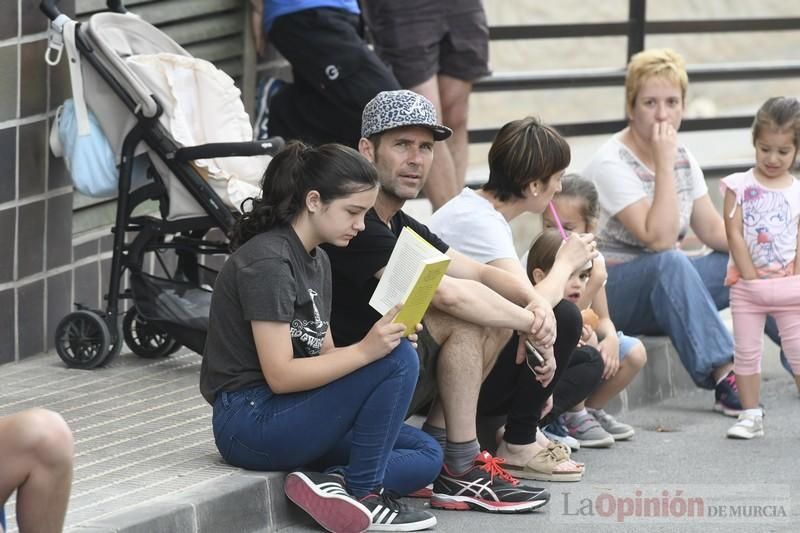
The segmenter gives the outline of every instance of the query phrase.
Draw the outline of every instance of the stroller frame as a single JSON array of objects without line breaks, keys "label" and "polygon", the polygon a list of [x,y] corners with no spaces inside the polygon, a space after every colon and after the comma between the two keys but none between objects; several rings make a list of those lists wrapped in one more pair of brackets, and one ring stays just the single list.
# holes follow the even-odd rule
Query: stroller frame
[{"label": "stroller frame", "polygon": [[[64,317],[56,327],[55,344],[59,356],[69,367],[89,369],[107,363],[121,351],[123,337],[134,352],[143,357],[157,357],[169,355],[181,346],[176,337],[190,348],[201,353],[205,336],[189,335],[172,329],[169,323],[153,321],[141,316],[135,304],[126,312],[120,336],[119,314],[120,298],[133,299],[131,288],[120,291],[125,270],[131,271],[131,276],[143,276],[142,265],[146,253],[154,251],[164,271],[169,272],[158,253],[171,248],[176,252],[178,263],[174,276],[200,286],[203,273],[197,259],[197,255],[228,254],[227,242],[205,240],[204,235],[211,229],[218,228],[227,234],[235,222],[235,216],[212,187],[189,164],[193,159],[274,154],[283,146],[281,138],[250,142],[214,143],[181,148],[158,120],[164,109],[153,94],[148,106],[138,102],[99,59],[93,47],[76,23],[75,44],[79,54],[107,84],[136,119],[136,123],[124,138],[120,158],[117,208],[113,232],[113,250],[105,310],[98,310],[76,303],[77,310]],[[169,200],[164,182],[152,166],[147,170],[150,182],[130,192],[136,148],[143,142],[155,153],[203,209],[207,215],[168,221],[164,202]],[[59,29],[69,18],[58,11],[58,0],[42,0],[40,8],[50,20],[52,28]],[[162,219],[148,216],[131,217],[135,207],[148,200],[160,200]],[[121,0],[106,0],[109,11],[123,14],[127,12]],[[139,232],[130,243],[126,243],[126,233]],[[175,236],[169,243],[164,237],[171,234]]]}]

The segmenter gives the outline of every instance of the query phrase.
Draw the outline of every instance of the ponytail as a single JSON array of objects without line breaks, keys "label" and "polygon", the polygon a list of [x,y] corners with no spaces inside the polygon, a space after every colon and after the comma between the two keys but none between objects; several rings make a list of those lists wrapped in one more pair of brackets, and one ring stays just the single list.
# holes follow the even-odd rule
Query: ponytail
[{"label": "ponytail", "polygon": [[262,193],[260,198],[249,198],[242,202],[242,215],[236,222],[230,232],[230,245],[232,252],[254,236],[279,226],[289,225],[304,209],[306,196],[312,190],[316,190],[324,203],[377,186],[377,173],[373,165],[355,150],[338,144],[328,144],[318,147],[311,147],[299,141],[291,141],[269,163],[262,180]]}]

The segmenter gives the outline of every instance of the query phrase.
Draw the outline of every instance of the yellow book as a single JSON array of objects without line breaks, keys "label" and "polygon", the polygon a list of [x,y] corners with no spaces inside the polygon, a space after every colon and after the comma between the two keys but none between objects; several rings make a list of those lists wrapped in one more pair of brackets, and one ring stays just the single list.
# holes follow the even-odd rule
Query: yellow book
[{"label": "yellow book", "polygon": [[404,226],[397,241],[387,264],[369,303],[377,311],[383,315],[401,301],[404,305],[393,322],[402,323],[406,326],[405,336],[415,332],[416,324],[420,323],[440,282],[448,267],[450,258],[435,248],[410,228]]}]

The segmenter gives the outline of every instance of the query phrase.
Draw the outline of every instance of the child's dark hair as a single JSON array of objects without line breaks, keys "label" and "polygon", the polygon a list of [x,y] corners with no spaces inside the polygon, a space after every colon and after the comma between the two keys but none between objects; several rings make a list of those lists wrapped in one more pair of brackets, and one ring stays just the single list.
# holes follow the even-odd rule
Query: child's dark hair
[{"label": "child's dark hair", "polygon": [[483,185],[483,190],[492,192],[498,200],[505,201],[515,198],[524,198],[523,192],[531,182],[540,182],[545,186],[553,175],[569,166],[571,155],[569,146],[565,139],[552,127],[542,124],[537,118],[527,117],[506,123],[498,132],[490,149],[488,159],[490,172],[487,183]]},{"label": "child's dark hair", "polygon": [[[358,152],[348,147],[337,144],[327,144],[317,147],[310,147],[298,141],[292,141],[271,160],[263,176],[261,198],[249,198],[242,203],[242,216],[237,220],[230,233],[231,250],[235,250],[256,235],[278,226],[290,224],[304,208],[307,194],[313,190],[318,192],[323,203],[327,203],[339,198],[375,187],[378,181],[377,172],[373,165]],[[248,202],[252,204],[250,209],[246,209]]]},{"label": "child's dark hair", "polygon": [[599,198],[597,189],[594,183],[573,172],[564,176],[561,183],[563,189],[555,196],[562,197],[575,198],[583,200],[580,211],[580,213],[587,227],[591,227],[595,225],[599,217]]},{"label": "child's dark hair", "polygon": [[533,277],[533,271],[536,267],[546,273],[551,270],[554,264],[557,253],[563,241],[560,232],[551,228],[543,231],[535,240],[532,245],[527,258],[526,271],[531,282],[535,284]]},{"label": "child's dark hair", "polygon": [[792,133],[795,148],[800,150],[800,102],[795,97],[771,97],[758,110],[755,117],[752,128],[752,138],[754,147],[759,136],[766,129]]}]

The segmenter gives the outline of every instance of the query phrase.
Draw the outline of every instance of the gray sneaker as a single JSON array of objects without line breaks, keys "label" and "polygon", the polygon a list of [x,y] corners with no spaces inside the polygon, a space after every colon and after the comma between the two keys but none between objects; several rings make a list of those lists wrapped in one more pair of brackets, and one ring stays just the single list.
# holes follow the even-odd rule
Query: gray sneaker
[{"label": "gray sneaker", "polygon": [[564,416],[564,420],[569,434],[580,442],[581,447],[592,448],[601,448],[610,447],[614,442],[614,437],[608,433],[590,413],[580,414],[568,412]]},{"label": "gray sneaker", "polygon": [[613,437],[615,441],[627,440],[635,434],[635,431],[633,427],[617,420],[611,415],[607,413],[602,409],[596,409],[587,408],[587,410],[600,424],[603,429]]}]

